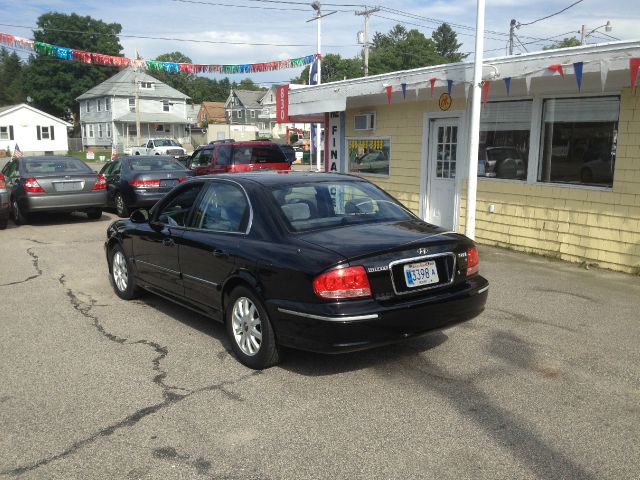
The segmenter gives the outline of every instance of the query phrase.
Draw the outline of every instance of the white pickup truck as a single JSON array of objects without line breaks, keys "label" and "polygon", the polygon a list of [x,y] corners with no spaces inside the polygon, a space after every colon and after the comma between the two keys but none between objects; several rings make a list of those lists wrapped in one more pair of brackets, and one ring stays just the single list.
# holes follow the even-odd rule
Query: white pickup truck
[{"label": "white pickup truck", "polygon": [[177,159],[181,160],[187,157],[187,154],[185,149],[172,139],[164,138],[158,138],[156,139],[149,139],[145,145],[138,147],[130,147],[125,149],[125,154],[132,155],[167,155],[175,157]]}]

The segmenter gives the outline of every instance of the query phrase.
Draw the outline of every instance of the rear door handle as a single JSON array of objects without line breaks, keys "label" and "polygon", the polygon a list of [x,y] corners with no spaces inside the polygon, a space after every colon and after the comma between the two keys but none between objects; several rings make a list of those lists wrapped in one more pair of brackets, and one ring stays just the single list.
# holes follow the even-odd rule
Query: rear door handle
[{"label": "rear door handle", "polygon": [[165,238],[161,241],[164,246],[171,247],[175,245],[175,242],[170,238]]},{"label": "rear door handle", "polygon": [[215,249],[214,251],[213,249],[213,255],[216,257],[228,257],[228,253],[224,251],[219,249]]}]

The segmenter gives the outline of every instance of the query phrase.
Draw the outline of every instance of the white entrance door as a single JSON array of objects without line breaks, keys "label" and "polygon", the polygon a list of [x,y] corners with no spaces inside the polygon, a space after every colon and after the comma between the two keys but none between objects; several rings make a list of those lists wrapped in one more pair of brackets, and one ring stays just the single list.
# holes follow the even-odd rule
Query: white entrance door
[{"label": "white entrance door", "polygon": [[459,118],[454,118],[433,120],[431,125],[428,175],[429,180],[428,217],[428,222],[450,229],[454,229],[455,217],[456,172],[458,149],[458,130]]}]

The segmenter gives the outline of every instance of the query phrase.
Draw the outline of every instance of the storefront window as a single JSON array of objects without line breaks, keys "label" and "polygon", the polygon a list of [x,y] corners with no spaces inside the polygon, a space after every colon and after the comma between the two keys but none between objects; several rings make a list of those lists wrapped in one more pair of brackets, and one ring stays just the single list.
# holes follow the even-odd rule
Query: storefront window
[{"label": "storefront window", "polygon": [[596,97],[592,98],[573,98],[544,100],[543,125],[541,144],[541,159],[538,175],[538,182],[548,182],[580,184],[611,187],[613,182],[620,101],[618,97]]},{"label": "storefront window", "polygon": [[350,173],[363,174],[372,174],[389,175],[390,151],[390,139],[358,138],[347,139],[349,158],[349,169]]},{"label": "storefront window", "polygon": [[492,102],[487,104],[481,113],[480,136],[478,159],[478,176],[483,177],[525,180],[527,175],[531,121],[532,101],[508,101],[504,102]]}]

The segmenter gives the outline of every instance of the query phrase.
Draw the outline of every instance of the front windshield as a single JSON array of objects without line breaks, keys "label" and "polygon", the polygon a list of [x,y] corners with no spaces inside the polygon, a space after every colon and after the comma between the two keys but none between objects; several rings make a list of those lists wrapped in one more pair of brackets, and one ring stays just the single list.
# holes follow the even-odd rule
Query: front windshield
[{"label": "front windshield", "polygon": [[312,182],[273,187],[272,194],[292,231],[300,232],[333,228],[346,225],[408,220],[414,217],[407,209],[375,186],[367,182],[349,181],[342,182]]},{"label": "front windshield", "polygon": [[155,141],[155,145],[158,146],[179,146],[174,140],[168,139],[160,139]]}]

